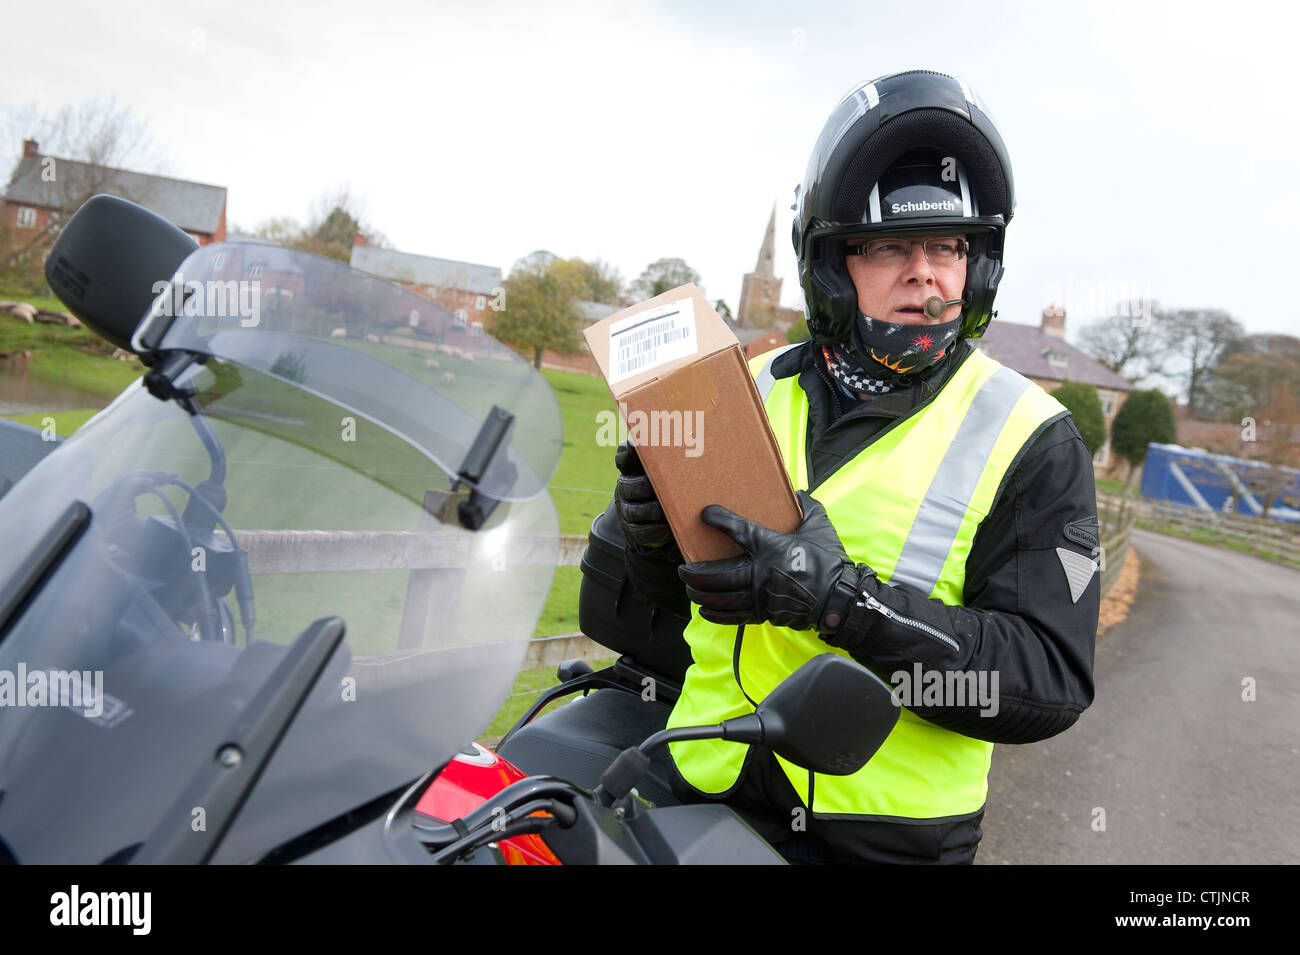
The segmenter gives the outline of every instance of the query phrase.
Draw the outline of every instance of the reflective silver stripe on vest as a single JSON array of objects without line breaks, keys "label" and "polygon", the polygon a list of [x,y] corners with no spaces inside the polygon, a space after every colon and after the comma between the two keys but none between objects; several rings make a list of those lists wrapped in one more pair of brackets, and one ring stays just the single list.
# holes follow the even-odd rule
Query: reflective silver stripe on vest
[{"label": "reflective silver stripe on vest", "polygon": [[775,379],[771,371],[772,365],[779,356],[793,348],[798,347],[799,342],[779,348],[773,352],[754,380],[759,393],[761,403],[765,404],[767,398],[775,384]]},{"label": "reflective silver stripe on vest", "polygon": [[951,547],[989,459],[1006,423],[1019,399],[1033,384],[1009,368],[1000,368],[980,387],[943,458],[925,495],[909,533],[890,581],[910,584],[928,595],[939,580]]}]

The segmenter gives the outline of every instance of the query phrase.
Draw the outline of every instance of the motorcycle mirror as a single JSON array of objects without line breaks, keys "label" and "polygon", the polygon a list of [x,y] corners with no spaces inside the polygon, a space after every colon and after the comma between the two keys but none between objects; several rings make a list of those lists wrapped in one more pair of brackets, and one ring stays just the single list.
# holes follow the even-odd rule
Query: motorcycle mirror
[{"label": "motorcycle mirror", "polygon": [[[887,684],[858,663],[840,655],[828,653],[814,657],[789,676],[759,704],[755,715],[761,724],[761,739],[757,740],[799,766],[828,775],[849,775],[864,766],[886,740],[898,719],[899,709]],[[721,726],[752,720],[751,716],[726,721]],[[735,738],[730,732],[723,738]]]},{"label": "motorcycle mirror", "polygon": [[766,745],[783,757],[814,772],[830,775],[849,775],[860,769],[875,754],[895,726],[900,711],[887,684],[855,661],[828,652],[810,659],[780,684],[758,706],[755,712],[713,725],[667,729],[655,733],[639,746],[625,749],[604,772],[592,796],[607,806],[625,797],[650,768],[650,754],[662,745],[677,741],[720,738],[729,741]]},{"label": "motorcycle mirror", "polygon": [[96,195],[83,204],[70,219],[50,251],[45,264],[45,278],[56,295],[81,322],[117,347],[131,351],[131,336],[156,299],[155,283],[169,281],[180,265],[198,246],[196,241],[167,220],[137,204],[109,195]]}]

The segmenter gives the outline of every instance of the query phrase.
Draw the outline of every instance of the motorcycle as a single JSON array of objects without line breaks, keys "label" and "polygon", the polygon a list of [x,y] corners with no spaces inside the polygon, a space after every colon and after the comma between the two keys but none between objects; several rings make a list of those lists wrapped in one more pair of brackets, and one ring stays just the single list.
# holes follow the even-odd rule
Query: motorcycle
[{"label": "motorcycle", "polygon": [[[0,862],[52,863],[782,863],[781,856],[725,804],[676,804],[666,777],[669,742],[713,738],[763,745],[819,773],[853,773],[883,744],[898,715],[887,685],[858,665],[834,653],[812,659],[748,714],[712,727],[662,728],[689,657],[678,620],[640,603],[620,578],[621,545],[609,513],[596,521],[584,566],[582,628],[622,656],[600,673],[577,660],[560,666],[561,685],[538,701],[493,751],[473,742],[509,693],[553,580],[560,544],[558,516],[546,490],[564,443],[558,401],[544,379],[513,351],[420,296],[334,261],[258,242],[197,246],[173,225],[126,201],[99,195],[69,221],[46,261],[50,286],[85,325],[141,358],[148,372],[0,495]],[[576,692],[583,696],[538,719],[542,706]]]}]

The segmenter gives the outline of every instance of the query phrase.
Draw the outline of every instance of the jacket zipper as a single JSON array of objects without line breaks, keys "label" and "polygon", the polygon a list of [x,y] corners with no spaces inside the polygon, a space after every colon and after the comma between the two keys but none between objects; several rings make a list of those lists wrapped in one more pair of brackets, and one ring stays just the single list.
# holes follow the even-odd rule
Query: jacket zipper
[{"label": "jacket zipper", "polygon": [[864,590],[862,594],[864,605],[893,621],[920,631],[947,644],[956,652],[960,652],[960,648],[957,642],[950,636],[922,621],[898,613],[885,605]]}]

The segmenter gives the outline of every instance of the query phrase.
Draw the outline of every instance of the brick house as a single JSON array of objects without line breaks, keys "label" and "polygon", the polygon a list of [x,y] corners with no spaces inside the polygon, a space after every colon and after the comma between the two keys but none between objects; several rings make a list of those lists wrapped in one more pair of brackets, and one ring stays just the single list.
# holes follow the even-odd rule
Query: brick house
[{"label": "brick house", "polygon": [[51,242],[58,224],[94,194],[110,194],[142,205],[184,230],[201,245],[226,241],[226,188],[42,155],[37,141],[29,139],[23,142],[23,154],[0,199],[4,224],[11,248],[24,246],[44,235]]},{"label": "brick house", "polygon": [[399,285],[435,303],[440,308],[418,319],[418,327],[440,341],[445,339],[449,342],[462,335],[467,336],[491,329],[493,315],[492,304],[500,293],[502,281],[501,269],[495,267],[377,248],[366,244],[364,235],[357,233],[349,265]]},{"label": "brick house", "polygon": [[306,288],[303,270],[284,256],[280,247],[260,237],[232,232],[227,238],[232,245],[215,253],[211,266],[215,278],[223,281],[247,279],[257,280],[263,310],[284,306],[304,294]]},{"label": "brick house", "polygon": [[1123,475],[1128,467],[1123,460],[1111,454],[1110,429],[1115,416],[1133,388],[1131,384],[1065,341],[1066,311],[1062,308],[1049,306],[1043,310],[1041,321],[1038,327],[996,320],[989,323],[982,338],[974,340],[974,345],[991,357],[1034,381],[1050,393],[1068,380],[1094,385],[1101,402],[1107,437],[1105,442],[1094,456],[1095,473],[1098,477],[1115,478]]},{"label": "brick house", "polygon": [[785,333],[761,329],[754,329],[732,328],[744,349],[744,354],[748,360],[772,350],[786,346],[788,342]]}]

